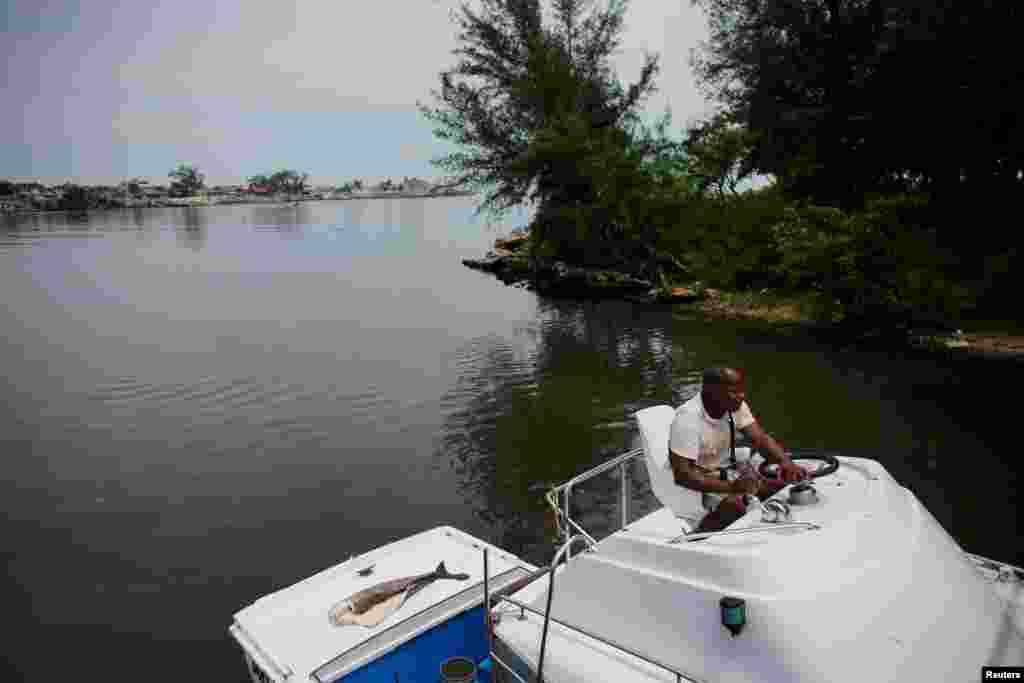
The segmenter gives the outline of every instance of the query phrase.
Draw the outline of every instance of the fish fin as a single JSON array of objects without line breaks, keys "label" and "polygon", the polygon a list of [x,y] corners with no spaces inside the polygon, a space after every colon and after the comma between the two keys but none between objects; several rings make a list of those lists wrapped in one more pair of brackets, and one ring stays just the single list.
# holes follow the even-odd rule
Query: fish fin
[{"label": "fish fin", "polygon": [[443,576],[448,573],[446,569],[443,561],[441,561],[438,566],[435,570],[435,572]]}]

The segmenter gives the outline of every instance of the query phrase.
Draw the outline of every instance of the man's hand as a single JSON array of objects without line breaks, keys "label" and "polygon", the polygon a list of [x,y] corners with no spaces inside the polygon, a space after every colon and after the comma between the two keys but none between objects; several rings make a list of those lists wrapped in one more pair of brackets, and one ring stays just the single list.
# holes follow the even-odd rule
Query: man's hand
[{"label": "man's hand", "polygon": [[745,477],[742,477],[731,482],[732,493],[742,495],[757,495],[760,488],[759,482],[757,479]]},{"label": "man's hand", "polygon": [[787,459],[782,462],[779,466],[779,474],[783,480],[787,483],[804,480],[808,474],[806,470]]}]

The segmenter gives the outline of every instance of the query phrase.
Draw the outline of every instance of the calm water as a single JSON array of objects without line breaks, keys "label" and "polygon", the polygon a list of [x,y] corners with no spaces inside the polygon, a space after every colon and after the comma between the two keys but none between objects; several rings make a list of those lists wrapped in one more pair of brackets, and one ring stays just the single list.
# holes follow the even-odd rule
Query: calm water
[{"label": "calm water", "polygon": [[[109,680],[245,680],[241,659],[226,630],[233,612],[260,596],[373,547],[443,523],[457,526],[541,563],[548,560],[537,484],[562,480],[635,443],[630,412],[650,404],[679,402],[693,393],[702,367],[727,362],[747,369],[749,403],[762,424],[789,447],[878,458],[968,550],[1022,564],[1011,418],[1020,368],[833,350],[803,336],[771,336],[751,326],[703,322],[662,307],[543,299],[461,266],[460,258],[480,256],[498,235],[526,223],[520,214],[491,227],[473,216],[472,200],[453,198],[122,211],[77,218],[61,215],[4,219],[0,233],[0,358],[0,448],[3,454],[1,535],[8,579],[4,596],[8,665],[32,681],[101,670]],[[580,502],[600,505],[614,489],[614,482],[584,490]],[[637,472],[637,511],[648,509]]]}]

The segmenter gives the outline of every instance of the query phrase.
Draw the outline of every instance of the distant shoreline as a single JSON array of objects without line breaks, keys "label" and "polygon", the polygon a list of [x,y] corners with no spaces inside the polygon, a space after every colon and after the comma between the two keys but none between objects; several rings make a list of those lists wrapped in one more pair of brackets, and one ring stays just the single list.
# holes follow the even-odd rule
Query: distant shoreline
[{"label": "distant shoreline", "polygon": [[163,208],[197,208],[224,205],[257,205],[280,204],[290,205],[318,201],[346,201],[364,199],[436,198],[472,196],[477,193],[466,191],[442,191],[440,192],[369,192],[349,194],[337,194],[332,196],[295,198],[273,197],[215,198],[202,202],[189,203],[176,201],[176,198],[160,198],[148,200],[137,200],[138,203],[121,206],[93,207],[85,209],[18,209],[1,211],[0,215],[12,216],[63,213],[74,213],[130,209]]}]

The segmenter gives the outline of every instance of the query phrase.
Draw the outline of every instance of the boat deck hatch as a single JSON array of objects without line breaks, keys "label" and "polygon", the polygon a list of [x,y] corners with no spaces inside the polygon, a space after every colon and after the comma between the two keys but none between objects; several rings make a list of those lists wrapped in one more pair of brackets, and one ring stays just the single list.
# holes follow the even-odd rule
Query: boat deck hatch
[{"label": "boat deck hatch", "polygon": [[[332,683],[351,671],[375,659],[429,628],[453,615],[482,603],[484,587],[481,582],[405,619],[391,627],[369,638],[312,671],[312,678],[319,683]],[[529,575],[529,571],[521,567],[516,567],[490,578],[490,591],[496,591],[508,586],[513,582]]]}]

